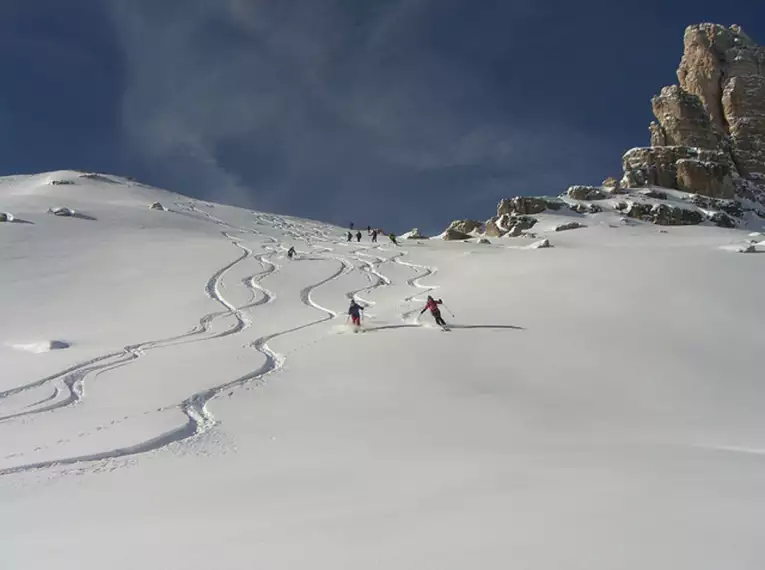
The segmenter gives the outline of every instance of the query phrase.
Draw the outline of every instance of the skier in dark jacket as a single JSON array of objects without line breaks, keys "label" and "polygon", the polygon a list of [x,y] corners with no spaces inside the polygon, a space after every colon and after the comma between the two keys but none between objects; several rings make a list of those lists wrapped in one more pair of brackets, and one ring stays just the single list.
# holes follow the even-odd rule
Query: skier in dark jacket
[{"label": "skier in dark jacket", "polygon": [[356,236],[357,242],[360,242],[362,235],[361,231],[358,231],[356,234]]},{"label": "skier in dark jacket", "polygon": [[349,230],[347,233],[347,242],[351,242],[353,238],[352,234]]},{"label": "skier in dark jacket", "polygon": [[443,327],[447,326],[441,315],[440,308],[437,306],[443,303],[442,299],[435,300],[430,294],[427,299],[427,304],[422,310],[420,314],[421,316],[426,310],[430,310],[437,324]]},{"label": "skier in dark jacket", "polygon": [[395,245],[398,245],[395,234],[391,233],[389,236],[390,241]]},{"label": "skier in dark jacket", "polygon": [[372,243],[377,243],[378,232],[376,229],[372,231],[371,236],[372,236],[371,239]]},{"label": "skier in dark jacket", "polygon": [[287,256],[291,259],[292,259],[296,252],[294,246],[291,246],[288,251],[287,254]]},{"label": "skier in dark jacket", "polygon": [[352,324],[356,327],[360,327],[361,323],[361,311],[364,311],[363,307],[356,303],[355,300],[351,300],[351,303],[349,308],[348,313],[351,318]]}]

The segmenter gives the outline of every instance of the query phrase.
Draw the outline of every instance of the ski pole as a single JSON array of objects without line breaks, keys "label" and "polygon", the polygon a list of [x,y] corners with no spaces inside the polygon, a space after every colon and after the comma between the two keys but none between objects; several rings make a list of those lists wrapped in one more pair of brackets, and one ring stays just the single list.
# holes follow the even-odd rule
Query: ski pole
[{"label": "ski pole", "polygon": [[446,308],[448,310],[452,317],[452,318],[456,318],[456,317],[452,311],[446,305],[442,303],[445,309]]}]

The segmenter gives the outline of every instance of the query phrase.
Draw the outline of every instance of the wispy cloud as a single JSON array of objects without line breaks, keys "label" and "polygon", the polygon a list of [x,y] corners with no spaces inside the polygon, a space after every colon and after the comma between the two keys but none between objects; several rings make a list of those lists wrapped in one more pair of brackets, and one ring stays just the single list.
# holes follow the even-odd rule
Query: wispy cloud
[{"label": "wispy cloud", "polygon": [[[455,0],[393,0],[385,2],[358,2],[347,0],[309,0],[290,2],[275,0],[110,0],[127,64],[123,111],[124,133],[138,157],[163,168],[169,179],[193,186],[187,190],[239,204],[338,219],[337,211],[351,200],[361,216],[390,216],[404,199],[416,209],[437,199],[454,202],[453,212],[430,212],[432,216],[452,217],[479,197],[513,192],[513,184],[524,184],[536,170],[540,181],[554,177],[550,166],[583,160],[582,144],[594,149],[601,143],[583,132],[550,123],[541,110],[512,109],[494,89],[491,79],[469,59],[453,57],[432,27],[449,24],[449,8],[461,4]],[[535,13],[534,3],[517,3],[516,12],[522,16]],[[411,213],[399,217],[404,224],[421,214]]]}]

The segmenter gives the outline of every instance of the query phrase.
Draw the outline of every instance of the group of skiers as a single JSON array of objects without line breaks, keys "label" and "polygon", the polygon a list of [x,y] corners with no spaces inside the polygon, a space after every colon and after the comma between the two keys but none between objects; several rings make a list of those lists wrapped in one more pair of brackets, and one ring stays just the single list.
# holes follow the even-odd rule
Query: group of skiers
[{"label": "group of skiers", "polygon": [[[439,305],[443,304],[443,299],[435,299],[430,295],[428,295],[425,307],[420,312],[420,316],[428,310],[429,310],[434,318],[435,322],[445,330],[448,330],[448,326],[442,317]],[[359,328],[361,324],[361,312],[365,309],[352,299],[349,306],[348,314],[354,327]]]},{"label": "group of skiers", "polygon": [[[349,230],[346,235],[347,242],[352,242],[355,236],[356,241],[360,242],[362,238],[362,233],[359,229],[354,235],[353,231],[355,227],[352,221],[349,226]],[[369,224],[367,227],[367,235],[371,237],[371,243],[378,243],[378,237],[381,233],[385,234],[380,229],[372,228]],[[388,234],[389,239],[394,245],[398,245],[395,234]]]},{"label": "group of skiers", "polygon": [[[425,307],[420,312],[420,316],[429,310],[436,323],[444,329],[448,331],[447,324],[442,317],[439,305],[443,304],[442,299],[434,299],[432,296],[428,295]],[[348,310],[348,314],[351,321],[352,325],[358,329],[361,325],[361,312],[365,309],[352,299]],[[377,239],[378,235],[381,231],[368,226],[367,231],[370,236],[373,243],[377,243]],[[287,256],[291,259],[296,255],[296,251],[293,245],[287,250]],[[347,241],[351,242],[354,236],[351,231],[354,229],[354,224],[350,223],[350,229],[347,233]],[[389,238],[394,245],[398,245],[394,234],[389,234]],[[357,242],[361,241],[362,235],[361,231],[357,231],[355,235]]]}]

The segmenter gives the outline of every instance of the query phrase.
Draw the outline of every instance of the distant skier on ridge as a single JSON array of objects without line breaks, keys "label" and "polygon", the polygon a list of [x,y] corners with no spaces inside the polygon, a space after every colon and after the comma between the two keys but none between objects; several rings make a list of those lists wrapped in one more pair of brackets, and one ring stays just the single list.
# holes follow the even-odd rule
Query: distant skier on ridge
[{"label": "distant skier on ridge", "polygon": [[358,231],[356,234],[357,243],[358,242],[360,242],[362,237],[362,235],[361,231]]}]

